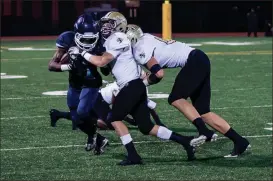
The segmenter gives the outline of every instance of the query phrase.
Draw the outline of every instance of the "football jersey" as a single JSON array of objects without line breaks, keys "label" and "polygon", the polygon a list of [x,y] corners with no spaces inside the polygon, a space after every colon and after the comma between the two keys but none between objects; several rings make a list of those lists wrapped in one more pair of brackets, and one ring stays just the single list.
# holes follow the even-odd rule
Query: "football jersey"
[{"label": "football jersey", "polygon": [[191,47],[184,43],[178,42],[174,40],[171,40],[167,41],[160,38],[147,33],[145,33],[134,46],[133,49],[134,59],[135,57],[136,61],[142,65],[145,65],[153,56],[156,59],[162,68],[170,68],[183,67],[187,61],[190,52],[195,49]]},{"label": "football jersey", "polygon": [[129,39],[127,38],[126,34],[119,32],[117,32],[113,34],[105,41],[104,46],[106,49],[106,51],[114,56],[114,60],[113,61],[109,63],[111,70],[111,72],[118,85],[121,89],[129,82],[136,79],[140,78],[140,76],[141,72],[140,72],[137,64],[134,59],[132,52],[131,43]]},{"label": "football jersey", "polygon": [[[74,43],[74,39],[75,33],[72,31],[66,31],[59,35],[56,41],[56,47],[64,49],[67,51],[68,51],[70,47],[76,46],[75,41]],[[83,86],[83,76],[80,75],[73,71],[69,71],[69,85],[74,88],[79,89]]]}]

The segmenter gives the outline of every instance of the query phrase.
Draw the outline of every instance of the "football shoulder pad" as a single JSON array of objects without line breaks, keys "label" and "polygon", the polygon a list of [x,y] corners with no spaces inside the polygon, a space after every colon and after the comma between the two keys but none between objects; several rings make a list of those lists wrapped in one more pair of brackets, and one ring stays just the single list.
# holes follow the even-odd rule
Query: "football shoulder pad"
[{"label": "football shoulder pad", "polygon": [[56,47],[61,48],[68,50],[70,47],[75,46],[75,42],[74,39],[75,33],[72,31],[68,31],[64,32],[60,35],[59,36],[56,41]]},{"label": "football shoulder pad", "polygon": [[126,34],[119,32],[117,32],[113,34],[106,40],[105,45],[106,51],[109,50],[118,50],[123,49],[127,47],[130,47],[131,45],[130,41],[127,37]]}]

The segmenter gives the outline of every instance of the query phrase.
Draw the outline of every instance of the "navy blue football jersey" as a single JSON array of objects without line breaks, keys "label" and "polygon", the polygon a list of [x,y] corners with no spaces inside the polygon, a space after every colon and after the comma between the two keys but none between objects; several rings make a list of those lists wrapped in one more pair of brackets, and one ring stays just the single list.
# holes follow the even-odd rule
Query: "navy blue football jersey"
[{"label": "navy blue football jersey", "polygon": [[[71,71],[69,71],[69,83],[71,87],[78,88],[85,87],[98,88],[102,86],[102,78],[98,71],[97,72],[97,67],[89,63],[85,63],[85,71],[81,72]],[[56,41],[56,45],[58,48],[62,48],[68,51],[70,47],[76,46],[74,39],[75,33],[72,31],[66,31],[60,35]],[[103,44],[98,43],[95,47],[90,53],[97,55],[102,55],[105,49],[102,45]],[[83,59],[85,58],[80,57]]]},{"label": "navy blue football jersey", "polygon": [[[66,49],[64,50],[68,51],[70,47],[76,46],[75,41],[74,43],[74,39],[75,33],[72,31],[66,31],[59,35],[59,36],[56,41],[56,46],[59,48]],[[69,71],[69,85],[74,88],[81,89],[81,88],[83,85],[83,76],[74,71]]]}]

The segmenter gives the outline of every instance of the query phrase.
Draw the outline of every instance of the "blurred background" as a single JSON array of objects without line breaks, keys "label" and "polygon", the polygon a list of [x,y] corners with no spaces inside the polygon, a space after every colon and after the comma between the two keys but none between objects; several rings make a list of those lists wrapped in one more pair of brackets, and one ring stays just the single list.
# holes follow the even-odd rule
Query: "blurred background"
[{"label": "blurred background", "polygon": [[[110,0],[106,1],[90,0],[72,0],[68,1],[58,0],[1,0],[1,14],[2,18],[1,29],[1,36],[57,35],[66,30],[71,30],[77,17],[85,11],[95,11],[106,12],[110,10],[117,10],[124,14],[130,23],[140,24],[144,31],[152,33],[162,33],[162,4],[164,1],[156,0],[158,1],[120,0]],[[244,1],[214,2],[203,2],[193,1],[189,2],[181,1],[171,1],[172,5],[172,33],[195,32],[246,32],[250,29],[260,32],[272,31],[272,1],[254,1],[248,2]]]}]

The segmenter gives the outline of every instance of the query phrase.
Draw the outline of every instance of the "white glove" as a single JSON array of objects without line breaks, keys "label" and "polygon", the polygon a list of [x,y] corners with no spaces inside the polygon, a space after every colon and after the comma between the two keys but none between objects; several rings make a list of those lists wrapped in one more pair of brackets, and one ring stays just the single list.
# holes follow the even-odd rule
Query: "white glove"
[{"label": "white glove", "polygon": [[68,52],[70,56],[72,59],[76,59],[76,58],[80,53],[80,49],[76,46],[69,48]]}]

